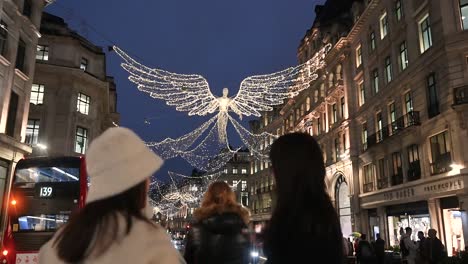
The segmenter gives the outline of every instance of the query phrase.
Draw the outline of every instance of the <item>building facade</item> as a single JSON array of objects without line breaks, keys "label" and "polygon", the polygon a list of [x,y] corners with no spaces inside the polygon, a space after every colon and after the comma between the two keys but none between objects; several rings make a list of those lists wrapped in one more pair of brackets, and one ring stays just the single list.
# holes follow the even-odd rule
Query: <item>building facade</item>
[{"label": "building facade", "polygon": [[246,149],[241,149],[235,154],[231,160],[229,160],[223,168],[220,177],[217,179],[220,181],[224,181],[230,185],[233,189],[236,195],[237,202],[247,207],[249,204],[249,195],[247,185],[248,178],[250,173],[250,152]]},{"label": "building facade", "polygon": [[117,96],[115,83],[113,78],[106,75],[106,57],[101,47],[96,46],[69,28],[63,19],[44,12],[41,28],[42,37],[39,41],[35,55],[36,67],[30,98],[30,113],[28,117],[25,142],[33,147],[33,155],[37,156],[78,155],[83,155],[92,139],[101,134],[105,129],[115,125],[119,122],[119,115],[116,108]]},{"label": "building facade", "polygon": [[[444,1],[428,0],[403,1],[399,0],[342,1],[328,0],[323,6],[317,6],[314,24],[302,40],[298,52],[299,62],[304,62],[326,43],[334,45],[326,58],[327,67],[309,88],[283,105],[279,113],[269,122],[265,114],[260,121],[260,131],[268,131],[280,135],[293,131],[303,131],[315,136],[322,148],[327,171],[326,180],[328,190],[339,215],[344,237],[355,231],[368,234],[372,240],[379,232],[390,247],[398,245],[400,229],[412,226],[415,237],[418,230],[427,233],[428,228],[435,228],[450,255],[464,249],[468,234],[467,203],[468,144],[462,142],[468,138],[467,126],[468,104],[468,2],[455,0]],[[250,193],[263,185],[259,178],[269,183],[268,165],[254,165]],[[268,219],[270,210],[269,202],[257,205],[253,202],[253,211],[265,214],[262,219]],[[258,213],[253,215],[253,220],[260,218]]]},{"label": "building facade", "polygon": [[43,7],[50,2],[41,0],[16,0],[14,1],[0,1],[0,204],[2,227],[5,220],[5,210],[13,172],[16,164],[19,160],[32,151],[31,147],[25,144],[31,86],[35,69],[35,52],[38,40],[41,35],[39,31]]}]

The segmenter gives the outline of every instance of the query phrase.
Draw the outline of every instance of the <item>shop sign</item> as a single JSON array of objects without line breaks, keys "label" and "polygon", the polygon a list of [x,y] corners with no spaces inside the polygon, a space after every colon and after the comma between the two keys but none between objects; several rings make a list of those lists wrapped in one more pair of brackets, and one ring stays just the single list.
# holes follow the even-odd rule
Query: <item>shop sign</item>
[{"label": "shop sign", "polygon": [[414,188],[407,188],[405,189],[392,192],[384,193],[384,199],[387,200],[396,200],[413,197],[415,195],[415,191]]},{"label": "shop sign", "polygon": [[455,180],[439,183],[428,185],[424,186],[424,187],[423,191],[432,193],[433,192],[443,192],[447,191],[458,190],[463,188],[463,181],[460,179],[456,179],[458,180]]}]

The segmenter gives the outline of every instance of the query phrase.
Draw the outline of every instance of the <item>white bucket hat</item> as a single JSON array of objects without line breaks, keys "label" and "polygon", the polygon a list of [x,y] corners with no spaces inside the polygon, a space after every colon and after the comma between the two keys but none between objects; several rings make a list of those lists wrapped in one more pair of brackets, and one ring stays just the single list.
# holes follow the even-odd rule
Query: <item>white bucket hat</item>
[{"label": "white bucket hat", "polygon": [[135,186],[148,178],[162,166],[163,161],[159,156],[152,152],[136,134],[129,129],[121,127],[114,127],[106,130],[102,135],[93,140],[86,154],[86,165],[88,174],[90,178],[90,185],[86,199],[86,203],[104,199],[121,193]]}]

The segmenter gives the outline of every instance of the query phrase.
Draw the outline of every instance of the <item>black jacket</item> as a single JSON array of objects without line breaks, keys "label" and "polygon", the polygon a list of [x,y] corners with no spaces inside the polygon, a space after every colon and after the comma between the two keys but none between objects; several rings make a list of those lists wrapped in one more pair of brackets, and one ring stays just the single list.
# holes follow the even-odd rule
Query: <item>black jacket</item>
[{"label": "black jacket", "polygon": [[238,214],[234,213],[223,213],[223,214],[214,215],[195,224],[194,224],[187,237],[185,252],[184,257],[188,264],[244,264],[249,262],[249,238],[246,225]]}]

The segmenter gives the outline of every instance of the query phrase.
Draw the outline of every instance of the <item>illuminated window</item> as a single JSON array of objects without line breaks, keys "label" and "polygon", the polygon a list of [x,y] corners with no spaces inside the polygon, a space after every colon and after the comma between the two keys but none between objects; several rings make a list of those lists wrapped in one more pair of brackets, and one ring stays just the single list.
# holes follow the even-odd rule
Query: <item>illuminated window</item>
[{"label": "illuminated window", "polygon": [[90,101],[90,97],[82,93],[80,93],[78,94],[77,105],[77,111],[83,114],[88,115],[89,113]]},{"label": "illuminated window", "polygon": [[78,126],[76,130],[75,145],[75,151],[76,153],[85,154],[87,148],[88,134],[88,130],[85,128],[79,127]]},{"label": "illuminated window", "polygon": [[399,56],[400,62],[400,68],[402,71],[406,69],[408,65],[408,53],[407,48],[406,41],[405,41],[400,44],[400,52]]},{"label": "illuminated window", "polygon": [[419,28],[419,36],[420,48],[420,52],[423,53],[431,47],[433,43],[432,42],[432,35],[430,22],[429,18],[429,14],[427,14],[418,22]]},{"label": "illuminated window", "polygon": [[377,94],[379,91],[379,74],[378,69],[374,69],[372,72],[372,87],[374,91],[374,94]]},{"label": "illuminated window", "polygon": [[401,21],[401,20],[403,16],[402,2],[401,0],[397,0],[395,3],[395,13],[396,19],[397,21]]},{"label": "illuminated window", "polygon": [[362,49],[360,44],[356,49],[356,66],[357,68],[361,66],[362,62]]},{"label": "illuminated window", "polygon": [[466,30],[468,29],[468,0],[460,0],[460,11],[461,15],[462,27],[465,31]]},{"label": "illuminated window", "polygon": [[364,83],[362,82],[361,81],[358,85],[359,97],[359,106],[361,106],[365,104],[366,98]]},{"label": "illuminated window", "polygon": [[31,103],[35,105],[39,105],[43,104],[44,92],[44,85],[36,84],[32,84],[30,100],[30,104]]},{"label": "illuminated window", "polygon": [[44,45],[37,45],[36,58],[36,60],[47,61],[48,61],[49,57],[49,47]]},{"label": "illuminated window", "polygon": [[388,19],[387,14],[386,12],[382,14],[380,18],[380,33],[381,39],[385,38],[387,36],[388,32]]},{"label": "illuminated window", "polygon": [[393,77],[392,67],[391,63],[391,59],[389,56],[385,58],[385,75],[387,83],[391,82]]},{"label": "illuminated window", "polygon": [[375,33],[373,30],[370,34],[370,47],[371,51],[374,51],[376,48],[376,38]]},{"label": "illuminated window", "polygon": [[87,71],[88,67],[88,60],[85,58],[81,58],[80,67],[81,70],[86,71]]},{"label": "illuminated window", "polygon": [[38,143],[39,129],[39,120],[37,119],[29,119],[27,124],[26,133],[25,143],[32,146]]}]

